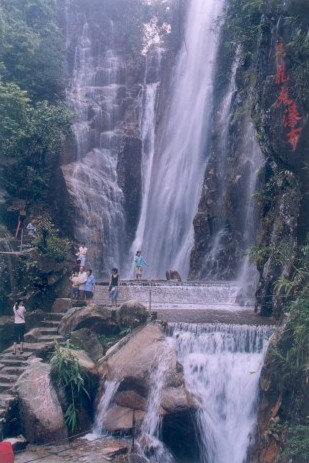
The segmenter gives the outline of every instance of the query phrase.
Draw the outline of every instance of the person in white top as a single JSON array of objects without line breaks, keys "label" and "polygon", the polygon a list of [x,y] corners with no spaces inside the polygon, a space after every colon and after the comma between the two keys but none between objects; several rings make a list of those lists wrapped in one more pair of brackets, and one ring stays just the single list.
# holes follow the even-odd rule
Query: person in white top
[{"label": "person in white top", "polygon": [[83,266],[81,266],[80,269],[80,271],[78,275],[78,284],[79,290],[78,295],[79,299],[84,300],[85,283],[86,283],[88,276],[88,274]]},{"label": "person in white top", "polygon": [[77,259],[81,266],[85,266],[86,259],[86,255],[88,250],[86,246],[85,247],[85,243],[81,243],[81,246],[79,247],[79,251],[76,253]]},{"label": "person in white top", "polygon": [[25,328],[25,320],[26,310],[23,301],[19,300],[14,304],[13,308],[14,318],[14,341],[13,354],[16,355],[16,348],[18,348],[20,352],[20,354],[23,354],[23,348]]}]

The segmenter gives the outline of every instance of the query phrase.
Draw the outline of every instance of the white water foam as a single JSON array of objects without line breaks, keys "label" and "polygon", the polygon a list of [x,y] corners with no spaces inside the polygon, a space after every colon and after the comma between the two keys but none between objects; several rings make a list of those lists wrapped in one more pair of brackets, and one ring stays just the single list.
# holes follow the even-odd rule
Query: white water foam
[{"label": "white water foam", "polygon": [[208,325],[170,324],[170,330],[178,349],[179,359],[183,364],[186,383],[188,388],[198,401],[200,405],[198,419],[201,438],[201,445],[202,463],[245,463],[247,451],[255,427],[258,392],[258,385],[260,373],[271,333],[273,327],[263,327],[228,325]]}]

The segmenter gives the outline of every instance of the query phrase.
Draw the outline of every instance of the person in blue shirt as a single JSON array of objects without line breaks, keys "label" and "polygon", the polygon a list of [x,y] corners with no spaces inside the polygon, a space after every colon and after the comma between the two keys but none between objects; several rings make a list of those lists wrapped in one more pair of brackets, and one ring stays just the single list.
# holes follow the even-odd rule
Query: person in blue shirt
[{"label": "person in blue shirt", "polygon": [[149,266],[145,259],[141,254],[141,251],[137,251],[134,259],[135,269],[136,280],[140,280],[142,279],[143,267],[144,265]]},{"label": "person in blue shirt", "polygon": [[84,292],[87,305],[89,305],[91,302],[92,301],[95,289],[95,279],[92,273],[92,271],[93,270],[89,269],[87,271],[87,279],[85,283],[84,284]]}]

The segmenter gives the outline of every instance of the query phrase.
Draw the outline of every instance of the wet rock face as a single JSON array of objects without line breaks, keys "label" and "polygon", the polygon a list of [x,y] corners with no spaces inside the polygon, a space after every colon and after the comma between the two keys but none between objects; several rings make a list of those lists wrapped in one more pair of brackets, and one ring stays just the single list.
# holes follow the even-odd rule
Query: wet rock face
[{"label": "wet rock face", "polygon": [[[123,346],[112,352],[103,359],[99,368],[106,379],[119,383],[102,423],[103,427],[114,433],[132,433],[134,410],[134,418],[139,437],[139,441],[145,452],[151,452],[152,446],[156,444],[149,435],[141,433],[143,420],[152,412],[162,417],[162,426],[163,440],[177,456],[188,457],[198,456],[198,440],[195,426],[197,405],[185,386],[182,370],[177,360],[176,350],[167,342],[160,325],[150,324],[134,334]],[[158,392],[161,396],[160,403],[150,404],[152,391],[163,378],[162,390]],[[161,372],[157,378],[156,372]]]}]

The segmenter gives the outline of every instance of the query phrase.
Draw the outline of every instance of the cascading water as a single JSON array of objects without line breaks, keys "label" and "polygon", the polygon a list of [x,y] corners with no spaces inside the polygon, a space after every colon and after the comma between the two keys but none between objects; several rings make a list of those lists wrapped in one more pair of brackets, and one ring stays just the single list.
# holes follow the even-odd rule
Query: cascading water
[{"label": "cascading water", "polygon": [[193,229],[192,222],[198,204],[206,162],[205,149],[209,132],[209,122],[212,111],[214,70],[216,62],[217,46],[217,34],[214,28],[214,24],[222,10],[224,0],[192,0],[189,5],[184,38],[171,84],[171,98],[166,103],[166,113],[161,124],[160,137],[156,138],[154,159],[148,158],[151,165],[151,177],[143,205],[143,212],[136,237],[136,243],[141,243],[143,253],[151,263],[151,276],[162,276],[168,268],[176,268],[186,277],[188,273],[190,253],[193,243]]},{"label": "cascading water", "polygon": [[238,300],[244,304],[252,304],[258,280],[258,273],[256,268],[250,261],[248,253],[249,247],[254,245],[256,241],[257,229],[257,217],[255,205],[255,201],[252,195],[257,191],[258,177],[259,172],[264,163],[263,155],[257,141],[254,127],[251,121],[247,118],[246,120],[243,141],[244,151],[247,156],[247,161],[249,165],[249,172],[247,176],[247,190],[245,193],[243,215],[243,246],[247,253],[240,267],[237,278],[240,289]]},{"label": "cascading water", "polygon": [[[145,230],[146,222],[148,218],[148,201],[151,193],[150,189],[151,175],[153,167],[155,151],[155,129],[156,107],[159,84],[161,57],[162,50],[158,47],[154,47],[146,54],[146,67],[145,78],[141,101],[142,108],[140,126],[142,142],[142,163],[141,167],[142,177],[142,203],[139,221],[134,241],[131,247],[131,255],[135,254],[137,250],[141,249],[143,242],[143,238]],[[149,67],[157,69],[154,77],[153,75],[151,82],[148,82],[149,78]]]},{"label": "cascading water", "polygon": [[[73,217],[75,238],[81,241],[85,241],[88,248],[88,262],[94,270],[97,276],[106,275],[113,266],[119,265],[123,258],[123,245],[125,233],[125,224],[124,201],[123,193],[118,184],[117,167],[119,148],[121,138],[117,131],[117,122],[119,118],[118,95],[123,90],[124,86],[120,84],[120,76],[121,62],[113,51],[114,29],[112,21],[110,21],[109,46],[95,57],[93,50],[94,46],[87,17],[80,17],[82,31],[75,45],[75,55],[72,75],[67,93],[67,103],[73,109],[75,116],[75,122],[73,126],[76,144],[76,158],[73,162],[63,165],[62,169],[68,192],[75,209],[75,213]],[[70,3],[67,7],[67,34],[75,28],[69,23],[75,16],[70,13]],[[68,46],[75,41],[67,37],[66,41]]]},{"label": "cascading water", "polygon": [[107,380],[104,385],[105,392],[102,394],[101,399],[98,404],[93,427],[92,433],[87,434],[85,437],[89,440],[94,440],[101,436],[104,429],[104,421],[111,402],[117,389],[120,383],[116,381],[109,381]]},{"label": "cascading water", "polygon": [[167,449],[160,440],[160,407],[162,390],[165,384],[166,374],[170,364],[168,356],[164,354],[162,355],[157,363],[158,367],[152,372],[150,380],[152,386],[148,400],[148,409],[141,428],[141,436],[140,440],[141,442],[145,441],[145,445],[141,445],[144,454],[149,455],[149,462],[164,463],[173,463],[173,458]]},{"label": "cascading water", "polygon": [[207,325],[169,324],[169,333],[173,338],[178,350],[179,360],[183,365],[186,383],[188,388],[198,401],[200,406],[198,417],[201,440],[201,463],[244,463],[255,425],[259,377],[268,344],[273,328],[269,327],[262,327],[230,325]]}]

